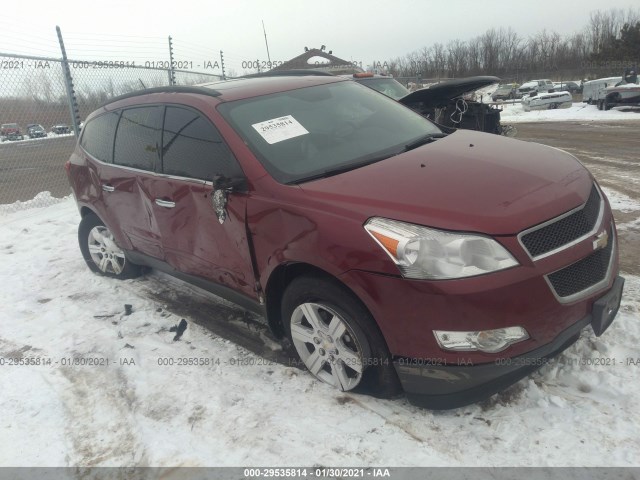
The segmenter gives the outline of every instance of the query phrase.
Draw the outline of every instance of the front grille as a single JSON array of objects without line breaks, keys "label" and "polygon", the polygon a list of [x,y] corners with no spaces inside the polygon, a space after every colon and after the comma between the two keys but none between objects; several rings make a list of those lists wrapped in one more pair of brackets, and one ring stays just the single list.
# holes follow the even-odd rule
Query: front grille
[{"label": "front grille", "polygon": [[562,298],[571,296],[586,290],[604,280],[607,276],[608,270],[615,241],[612,227],[608,231],[608,242],[606,247],[596,251],[579,261],[569,266],[548,275],[548,280],[558,297]]},{"label": "front grille", "polygon": [[594,184],[587,202],[578,210],[554,222],[522,235],[521,240],[522,244],[533,258],[538,257],[570,243],[594,230],[597,221],[599,217],[601,205],[601,198],[597,188]]}]

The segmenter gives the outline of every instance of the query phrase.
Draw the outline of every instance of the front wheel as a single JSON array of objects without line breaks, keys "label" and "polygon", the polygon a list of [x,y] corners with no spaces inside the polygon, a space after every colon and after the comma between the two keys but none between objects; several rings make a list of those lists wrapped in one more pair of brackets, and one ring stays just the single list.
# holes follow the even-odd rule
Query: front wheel
[{"label": "front wheel", "polygon": [[318,379],[342,391],[356,391],[384,398],[395,396],[402,391],[387,348],[381,333],[367,309],[347,290],[336,282],[324,277],[304,276],[296,279],[286,288],[282,302],[283,322],[286,331],[304,365]]},{"label": "front wheel", "polygon": [[142,272],[141,267],[128,261],[124,252],[116,243],[112,233],[96,215],[92,214],[88,214],[82,218],[79,228],[78,233],[79,246],[85,261],[90,269],[95,272],[102,275],[123,279],[133,278],[139,276]]}]

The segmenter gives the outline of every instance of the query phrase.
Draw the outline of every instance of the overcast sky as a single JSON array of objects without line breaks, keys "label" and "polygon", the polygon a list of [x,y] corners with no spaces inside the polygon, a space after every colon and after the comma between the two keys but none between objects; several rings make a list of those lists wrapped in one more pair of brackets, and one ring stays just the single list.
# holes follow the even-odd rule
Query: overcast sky
[{"label": "overcast sky", "polygon": [[323,44],[338,57],[367,64],[400,56],[437,42],[473,38],[490,28],[511,27],[525,37],[545,29],[567,34],[581,30],[588,22],[590,12],[599,9],[640,7],[638,0],[595,0],[536,2],[492,0],[411,1],[407,0],[327,0],[314,2],[299,0],[252,0],[222,1],[186,0],[166,2],[112,0],[108,2],[69,0],[58,2],[36,0],[17,4],[15,9],[3,8],[0,17],[0,51],[59,56],[55,35],[55,25],[62,27],[70,57],[124,60],[158,59],[167,60],[167,35],[173,35],[176,59],[201,61],[205,58],[217,58],[219,50],[224,50],[227,61],[232,68],[240,69],[242,61],[267,58],[261,21],[265,23],[272,60],[284,61],[302,53],[305,46],[318,48]]}]

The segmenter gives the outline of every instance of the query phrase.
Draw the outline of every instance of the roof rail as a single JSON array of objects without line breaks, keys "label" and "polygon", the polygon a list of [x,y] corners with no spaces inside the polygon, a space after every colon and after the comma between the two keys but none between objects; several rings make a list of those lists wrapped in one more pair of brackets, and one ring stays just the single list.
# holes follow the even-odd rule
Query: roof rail
[{"label": "roof rail", "polygon": [[294,69],[292,70],[280,70],[270,71],[253,74],[246,75],[237,78],[254,78],[265,77],[288,76],[335,76],[328,72],[320,70],[304,69]]},{"label": "roof rail", "polygon": [[99,108],[103,107],[112,103],[122,100],[142,95],[158,93],[188,93],[206,95],[214,97],[220,96],[221,92],[207,87],[187,86],[166,86],[162,87],[156,87],[130,92],[113,98],[103,103]]}]

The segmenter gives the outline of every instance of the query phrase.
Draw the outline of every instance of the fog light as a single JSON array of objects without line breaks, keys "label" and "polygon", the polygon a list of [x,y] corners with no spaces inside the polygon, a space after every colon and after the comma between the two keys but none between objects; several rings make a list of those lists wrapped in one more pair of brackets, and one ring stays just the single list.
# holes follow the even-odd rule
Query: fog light
[{"label": "fog light", "polygon": [[528,332],[522,327],[516,326],[490,330],[476,331],[440,331],[434,330],[433,332],[440,347],[444,349],[456,351],[479,351],[487,353],[496,353],[504,350],[515,343],[529,339]]}]

